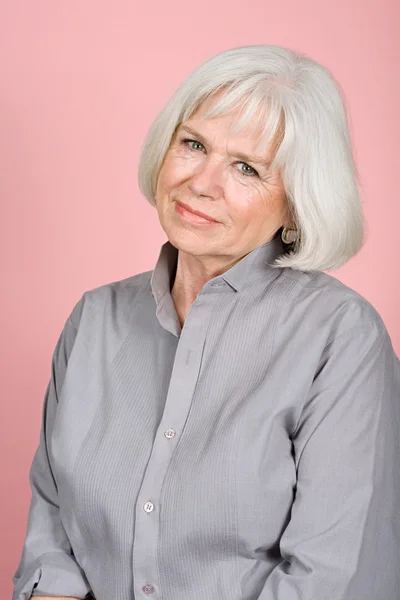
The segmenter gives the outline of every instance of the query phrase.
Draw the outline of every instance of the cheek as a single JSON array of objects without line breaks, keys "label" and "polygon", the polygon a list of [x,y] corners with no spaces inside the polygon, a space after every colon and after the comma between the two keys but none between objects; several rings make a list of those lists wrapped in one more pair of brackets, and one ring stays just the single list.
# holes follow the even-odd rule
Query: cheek
[{"label": "cheek", "polygon": [[173,156],[169,157],[166,157],[162,168],[159,175],[159,188],[165,191],[174,189],[178,187],[189,178],[194,168],[192,162],[178,156]]},{"label": "cheek", "polygon": [[226,197],[229,206],[228,210],[232,220],[237,226],[255,231],[263,228],[265,223],[275,223],[279,225],[284,217],[285,204],[284,195],[277,189],[273,186],[265,185],[260,189],[259,185],[251,183],[245,185],[232,187],[229,194]]},{"label": "cheek", "polygon": [[226,187],[226,198],[231,215],[242,219],[255,217],[266,212],[268,203],[265,192],[261,191],[257,185],[250,182],[243,184],[233,180]]}]

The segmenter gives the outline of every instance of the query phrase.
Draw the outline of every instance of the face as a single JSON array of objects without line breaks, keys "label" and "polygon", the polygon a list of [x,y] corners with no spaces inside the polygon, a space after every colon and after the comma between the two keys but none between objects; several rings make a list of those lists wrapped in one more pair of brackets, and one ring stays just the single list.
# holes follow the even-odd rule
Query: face
[{"label": "face", "polygon": [[[269,169],[268,164],[273,158],[271,149],[258,152],[258,132],[248,129],[234,136],[230,134],[230,126],[238,116],[234,113],[211,119],[201,118],[207,106],[205,102],[196,113],[177,128],[164,159],[157,183],[156,196],[156,206],[161,224],[171,243],[180,250],[198,257],[241,257],[271,239],[279,228],[287,222],[287,203],[280,173]],[[213,221],[201,219],[186,211],[181,203],[212,218]]]}]

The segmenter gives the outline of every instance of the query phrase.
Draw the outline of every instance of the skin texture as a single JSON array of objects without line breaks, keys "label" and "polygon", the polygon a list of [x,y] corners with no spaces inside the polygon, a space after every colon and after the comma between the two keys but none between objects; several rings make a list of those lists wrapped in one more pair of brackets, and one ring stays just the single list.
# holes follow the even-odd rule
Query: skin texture
[{"label": "skin texture", "polygon": [[[236,136],[230,135],[230,126],[238,116],[237,111],[212,119],[201,118],[211,97],[198,110],[192,117],[178,126],[166,154],[157,180],[156,205],[160,222],[170,242],[179,250],[176,275],[171,294],[182,326],[191,305],[206,282],[212,278],[225,272],[255,248],[271,240],[282,225],[289,225],[287,200],[280,172],[269,170],[268,163],[273,157],[273,147],[262,152],[258,151],[259,131],[248,128]],[[189,223],[176,212],[176,200],[181,202],[216,219],[219,223],[203,225]],[[263,164],[243,160],[234,155],[238,152],[263,158]],[[184,130],[183,126],[188,126],[202,136],[192,134]]]}]

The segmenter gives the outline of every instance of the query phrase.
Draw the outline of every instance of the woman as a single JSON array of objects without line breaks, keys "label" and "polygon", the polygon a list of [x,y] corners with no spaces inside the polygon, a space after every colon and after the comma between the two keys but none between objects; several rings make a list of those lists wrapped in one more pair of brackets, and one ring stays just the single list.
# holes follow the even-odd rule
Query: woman
[{"label": "woman", "polygon": [[31,467],[32,500],[22,557],[14,578],[14,600],[36,597],[93,597],[99,600],[137,600],[147,597],[168,600],[397,600],[400,587],[400,472],[400,365],[381,317],[368,301],[324,271],[340,266],[356,254],[363,244],[363,220],[343,101],[329,70],[308,58],[284,48],[260,45],[231,49],[210,59],[187,78],[153,123],[143,147],[139,167],[140,190],[156,209],[167,238],[154,269],[85,292],[68,317],[54,352],[51,378],[45,395],[40,443]]}]

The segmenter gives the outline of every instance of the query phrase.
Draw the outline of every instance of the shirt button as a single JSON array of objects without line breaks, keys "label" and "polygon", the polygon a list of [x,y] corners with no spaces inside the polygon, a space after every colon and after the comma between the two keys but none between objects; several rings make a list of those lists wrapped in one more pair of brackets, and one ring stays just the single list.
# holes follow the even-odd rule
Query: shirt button
[{"label": "shirt button", "polygon": [[154,586],[150,584],[147,584],[142,587],[142,592],[143,590],[144,594],[148,595],[152,594],[155,590]]},{"label": "shirt button", "polygon": [[174,437],[176,433],[175,430],[171,429],[167,429],[164,433],[165,437],[168,439],[172,438]]},{"label": "shirt button", "polygon": [[153,503],[149,502],[146,502],[144,505],[144,510],[148,513],[152,512],[154,508],[154,507]]}]

